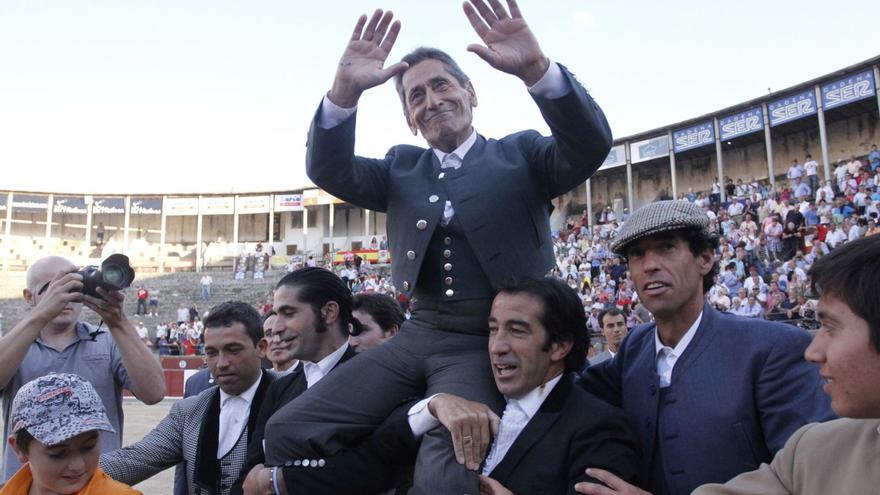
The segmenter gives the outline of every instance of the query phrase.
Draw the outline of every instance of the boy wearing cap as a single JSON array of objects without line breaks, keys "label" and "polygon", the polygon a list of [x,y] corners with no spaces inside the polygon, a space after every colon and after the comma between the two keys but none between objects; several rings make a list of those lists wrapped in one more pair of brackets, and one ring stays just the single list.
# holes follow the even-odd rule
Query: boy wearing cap
[{"label": "boy wearing cap", "polygon": [[50,374],[28,382],[20,389],[13,402],[11,418],[11,433],[7,441],[23,465],[0,491],[0,495],[26,494],[32,495],[55,494],[98,495],[133,495],[142,493],[108,477],[98,466],[100,453],[99,440],[101,430],[115,433],[99,396],[90,383],[76,374]]}]

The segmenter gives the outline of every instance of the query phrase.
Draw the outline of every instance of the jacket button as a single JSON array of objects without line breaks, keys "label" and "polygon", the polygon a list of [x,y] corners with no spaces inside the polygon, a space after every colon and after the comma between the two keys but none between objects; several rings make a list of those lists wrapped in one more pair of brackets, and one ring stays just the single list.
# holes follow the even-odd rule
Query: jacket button
[{"label": "jacket button", "polygon": [[314,460],[311,460],[309,465],[313,468],[318,466],[318,461],[313,459]]},{"label": "jacket button", "polygon": [[299,466],[303,463],[302,462],[301,460],[297,460],[294,462],[294,466]]},{"label": "jacket button", "polygon": [[443,267],[445,271],[451,271],[452,267],[452,264],[450,263],[445,263]]},{"label": "jacket button", "polygon": [[443,251],[443,256],[446,258],[450,258],[452,254],[451,250],[447,249]]},{"label": "jacket button", "polygon": [[446,277],[444,280],[445,284],[448,285],[452,285],[453,281],[453,278],[451,277]]},{"label": "jacket button", "polygon": [[318,461],[318,465],[319,467],[323,467],[327,464],[326,463],[325,459],[319,459]]},{"label": "jacket button", "polygon": [[425,230],[427,226],[427,221],[422,219],[421,219],[417,221],[416,224],[417,229],[421,230]]},{"label": "jacket button", "polygon": [[445,295],[448,297],[452,297],[454,295],[454,291],[452,289],[448,289],[445,291]]},{"label": "jacket button", "polygon": [[444,245],[451,245],[452,241],[451,237],[450,237],[446,236],[448,237],[444,237],[443,241]]},{"label": "jacket button", "polygon": [[414,260],[416,256],[415,252],[411,250],[407,252],[406,255],[409,260]]},{"label": "jacket button", "polygon": [[405,281],[404,280],[403,285],[404,290],[409,290],[410,286],[409,282]]},{"label": "jacket button", "polygon": [[428,198],[430,203],[435,203],[439,200],[439,196],[436,195],[432,195]]},{"label": "jacket button", "polygon": [[445,172],[441,172],[440,174],[439,172],[438,179],[443,179],[445,176]]}]

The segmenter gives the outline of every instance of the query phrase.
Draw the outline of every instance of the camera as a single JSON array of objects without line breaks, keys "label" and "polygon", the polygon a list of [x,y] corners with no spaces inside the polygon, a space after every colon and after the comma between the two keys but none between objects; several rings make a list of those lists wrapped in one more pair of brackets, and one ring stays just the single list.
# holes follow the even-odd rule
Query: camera
[{"label": "camera", "polygon": [[113,254],[107,258],[102,262],[100,267],[94,266],[86,266],[76,273],[82,276],[83,287],[82,293],[96,297],[101,297],[96,290],[99,286],[108,291],[116,291],[124,289],[130,286],[135,276],[134,270],[130,265],[129,258],[122,254]]}]

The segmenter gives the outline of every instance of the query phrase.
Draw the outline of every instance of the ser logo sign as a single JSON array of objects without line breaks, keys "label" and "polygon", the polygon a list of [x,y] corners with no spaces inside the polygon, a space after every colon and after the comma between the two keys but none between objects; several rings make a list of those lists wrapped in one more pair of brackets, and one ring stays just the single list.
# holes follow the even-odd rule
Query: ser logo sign
[{"label": "ser logo sign", "polygon": [[872,97],[874,93],[873,75],[870,70],[847,77],[825,85],[822,88],[823,103],[825,108],[829,109],[859,100]]}]

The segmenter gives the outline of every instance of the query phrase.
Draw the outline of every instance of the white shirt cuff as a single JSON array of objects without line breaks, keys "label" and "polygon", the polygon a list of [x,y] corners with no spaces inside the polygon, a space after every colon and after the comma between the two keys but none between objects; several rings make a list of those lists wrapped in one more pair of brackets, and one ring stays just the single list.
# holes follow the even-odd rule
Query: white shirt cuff
[{"label": "white shirt cuff", "polygon": [[355,113],[357,106],[350,108],[341,107],[332,102],[326,94],[322,99],[321,110],[317,122],[318,126],[323,129],[329,129],[338,125]]},{"label": "white shirt cuff", "polygon": [[432,429],[440,425],[440,423],[431,413],[428,407],[427,407],[431,400],[442,394],[435,394],[420,401],[410,408],[408,414],[408,419],[409,425],[413,433],[414,437],[419,438]]},{"label": "white shirt cuff", "polygon": [[532,86],[527,89],[534,95],[546,99],[554,99],[559,98],[569,93],[572,89],[569,81],[565,78],[559,65],[551,60],[548,69],[542,77]]}]

